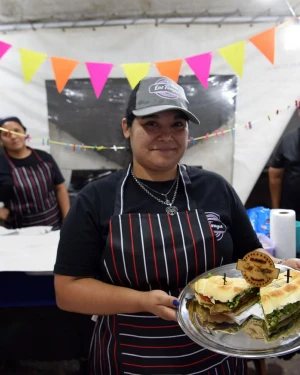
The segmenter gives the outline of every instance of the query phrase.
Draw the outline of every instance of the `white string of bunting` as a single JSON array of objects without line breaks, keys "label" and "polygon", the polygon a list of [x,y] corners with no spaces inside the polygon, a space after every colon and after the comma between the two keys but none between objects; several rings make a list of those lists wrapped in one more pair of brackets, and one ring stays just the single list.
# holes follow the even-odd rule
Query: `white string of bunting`
[{"label": "white string of bunting", "polygon": [[[67,142],[61,142],[49,139],[50,138],[41,138],[32,136],[29,134],[23,134],[16,132],[0,127],[0,131],[18,136],[25,137],[26,141],[29,142],[32,140],[40,141],[43,146],[52,144],[55,145],[62,146],[73,151],[77,151],[77,152],[89,150],[97,151],[108,150],[112,150],[116,151],[129,149],[127,146],[119,146],[115,145],[111,146],[97,145],[90,145],[78,144]],[[277,110],[273,113],[268,114],[259,119],[249,121],[245,124],[240,125],[236,124],[232,127],[227,129],[216,130],[211,133],[206,133],[206,135],[197,137],[190,137],[188,141],[191,145],[193,145],[200,141],[206,141],[211,138],[224,136],[228,134],[234,135],[236,130],[243,129],[249,130],[253,129],[253,125],[263,121],[267,118],[270,122],[276,116],[283,112],[295,107],[300,108],[300,100],[295,100],[294,106],[290,105],[282,109]]]}]

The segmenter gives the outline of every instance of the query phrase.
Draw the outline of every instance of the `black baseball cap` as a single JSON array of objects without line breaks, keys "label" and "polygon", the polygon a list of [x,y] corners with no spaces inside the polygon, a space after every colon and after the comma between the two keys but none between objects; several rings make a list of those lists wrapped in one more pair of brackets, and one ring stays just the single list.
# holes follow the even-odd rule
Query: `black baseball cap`
[{"label": "black baseball cap", "polygon": [[27,131],[26,127],[22,124],[21,120],[17,117],[12,117],[14,116],[10,117],[0,118],[0,128],[4,123],[9,122],[15,122],[20,124],[23,128],[25,132]]},{"label": "black baseball cap", "polygon": [[188,105],[189,103],[187,99],[183,88],[174,81],[167,77],[148,77],[141,80],[133,90],[130,96],[126,112],[127,117],[132,113],[136,116],[145,116],[168,110],[179,110],[186,114],[189,120],[194,123],[199,124],[201,123],[194,114],[188,110]]}]

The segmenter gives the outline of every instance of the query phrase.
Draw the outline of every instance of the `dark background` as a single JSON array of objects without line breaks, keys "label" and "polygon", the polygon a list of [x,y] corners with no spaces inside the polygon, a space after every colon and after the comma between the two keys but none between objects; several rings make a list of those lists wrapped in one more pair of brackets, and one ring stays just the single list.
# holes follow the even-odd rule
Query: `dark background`
[{"label": "dark background", "polygon": [[277,143],[268,161],[262,171],[256,183],[245,204],[245,206],[247,209],[252,207],[263,206],[267,208],[271,208],[271,199],[269,189],[268,172],[268,168],[275,152],[280,142],[284,136],[299,127],[300,123],[300,119],[298,115],[298,110],[296,109],[293,115],[287,125],[283,133]]},{"label": "dark background", "polygon": [[[85,145],[126,146],[126,142],[123,137],[121,129],[121,121],[125,114],[127,102],[131,92],[127,79],[121,78],[109,78],[99,98],[97,99],[89,79],[71,79],[62,93],[58,93],[54,80],[47,80],[46,85],[48,108],[48,118],[50,122]],[[180,77],[178,82],[185,90],[190,110],[201,120],[201,126],[190,123],[190,135],[194,138],[213,132],[235,118],[235,112],[237,88],[237,77],[233,75],[211,76],[209,80],[209,89],[205,90],[195,75]],[[123,167],[127,164],[127,160],[124,156],[125,151],[103,150],[101,154]],[[69,140],[59,140],[65,142]]]}]

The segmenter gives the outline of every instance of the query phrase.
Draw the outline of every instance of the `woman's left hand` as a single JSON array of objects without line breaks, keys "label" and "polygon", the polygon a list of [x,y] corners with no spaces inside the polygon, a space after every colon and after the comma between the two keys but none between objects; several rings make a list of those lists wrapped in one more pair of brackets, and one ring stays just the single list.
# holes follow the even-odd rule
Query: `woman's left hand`
[{"label": "woman's left hand", "polygon": [[300,259],[296,258],[291,258],[289,259],[288,259],[282,263],[282,264],[293,268],[297,270],[300,270]]}]

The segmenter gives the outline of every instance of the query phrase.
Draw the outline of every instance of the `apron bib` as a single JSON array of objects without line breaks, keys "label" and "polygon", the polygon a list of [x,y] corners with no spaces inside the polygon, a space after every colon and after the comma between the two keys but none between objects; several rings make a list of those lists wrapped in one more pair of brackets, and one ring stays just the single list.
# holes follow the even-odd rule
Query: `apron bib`
[{"label": "apron bib", "polygon": [[44,162],[33,148],[32,151],[39,161],[36,165],[23,167],[16,167],[7,153],[5,155],[12,169],[12,175],[14,183],[13,190],[14,194],[10,202],[10,210],[12,213],[12,223],[13,227],[18,228],[34,226],[52,226],[54,230],[60,229],[61,223],[61,215],[55,193],[54,178],[54,172],[51,163]]}]

